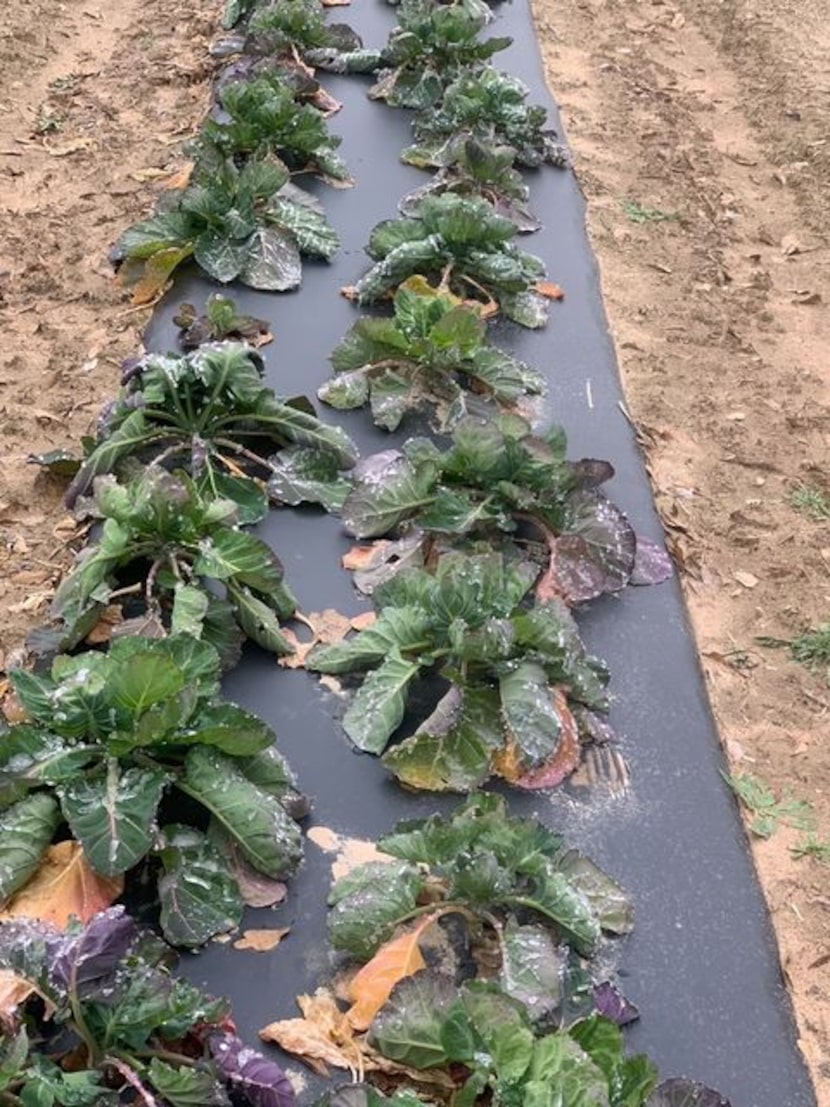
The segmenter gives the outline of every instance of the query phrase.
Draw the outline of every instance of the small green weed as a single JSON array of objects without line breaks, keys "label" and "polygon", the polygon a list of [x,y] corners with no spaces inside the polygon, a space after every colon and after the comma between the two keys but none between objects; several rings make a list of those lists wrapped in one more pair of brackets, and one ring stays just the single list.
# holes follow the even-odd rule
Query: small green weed
[{"label": "small green weed", "polygon": [[748,823],[752,833],[759,837],[768,838],[783,824],[804,831],[811,831],[814,825],[814,816],[810,803],[789,798],[777,802],[774,792],[763,782],[750,774],[732,775],[722,772],[722,777],[737,796],[745,807],[755,817]]},{"label": "small green weed", "polygon": [[810,628],[791,641],[790,647],[793,658],[815,672],[824,669],[827,676],[830,680],[830,623],[826,623],[814,628]]},{"label": "small green weed", "polygon": [[790,494],[790,502],[793,508],[815,521],[830,520],[830,496],[820,489],[802,484]]},{"label": "small green weed", "polygon": [[623,209],[629,220],[639,224],[656,222],[677,221],[680,217],[675,213],[669,213],[662,210],[644,205],[632,200],[623,201]]},{"label": "small green weed", "polygon": [[821,839],[815,834],[810,833],[791,847],[790,851],[796,859],[811,857],[821,862],[830,864],[830,839]]},{"label": "small green weed", "polygon": [[39,136],[56,133],[60,131],[65,121],[65,117],[58,113],[53,113],[46,106],[42,106],[38,113],[34,128],[34,133]]}]

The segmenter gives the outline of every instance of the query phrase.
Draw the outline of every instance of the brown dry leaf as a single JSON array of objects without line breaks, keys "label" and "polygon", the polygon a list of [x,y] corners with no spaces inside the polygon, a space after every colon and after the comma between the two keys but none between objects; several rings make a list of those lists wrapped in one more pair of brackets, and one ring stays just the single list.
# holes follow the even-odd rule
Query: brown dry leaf
[{"label": "brown dry leaf", "polygon": [[122,608],[117,605],[111,605],[106,607],[100,615],[99,620],[86,637],[85,642],[90,645],[97,645],[109,642],[113,634],[113,628],[123,623],[124,619]]},{"label": "brown dry leaf", "polygon": [[28,999],[35,991],[26,981],[16,976],[10,970],[0,970],[0,1024],[10,1024],[13,1020],[18,1007]]},{"label": "brown dry leaf", "polygon": [[29,720],[29,716],[24,706],[11,686],[9,681],[5,679],[0,695],[2,695],[2,711],[4,719],[11,725],[27,722]]},{"label": "brown dry leaf", "polygon": [[276,948],[285,936],[290,933],[290,928],[265,929],[251,929],[243,931],[243,936],[233,943],[235,949],[262,952],[268,952]]},{"label": "brown dry leaf", "polygon": [[332,880],[336,882],[359,865],[372,861],[389,862],[394,860],[392,856],[379,850],[375,842],[369,840],[341,835],[326,826],[317,825],[309,828],[306,837],[325,852],[337,854],[332,862]]},{"label": "brown dry leaf", "polygon": [[363,1073],[365,1066],[361,1058],[360,1046],[354,1041],[351,1026],[332,995],[325,989],[318,989],[313,996],[303,995],[296,998],[303,1017],[273,1022],[259,1031],[259,1036],[265,1041],[275,1043],[288,1052],[299,1057],[322,1076],[329,1076],[327,1065],[348,1070],[354,1075]]},{"label": "brown dry leaf", "polygon": [[415,1082],[450,1090],[455,1086],[449,1074],[441,1070],[415,1070],[390,1060],[373,1050],[363,1037],[356,1037],[346,1016],[339,1008],[333,995],[321,987],[313,996],[303,995],[296,999],[304,1017],[273,1022],[258,1032],[263,1041],[272,1042],[299,1058],[322,1076],[328,1077],[328,1065],[349,1071],[353,1078],[362,1079],[364,1073],[372,1071],[404,1076]]},{"label": "brown dry leaf", "polygon": [[344,568],[351,571],[371,568],[382,555],[384,549],[391,544],[388,539],[369,545],[356,545],[350,548],[341,559],[341,563]]},{"label": "brown dry leaf", "polygon": [[89,922],[95,914],[108,907],[121,895],[124,885],[123,877],[108,878],[95,873],[87,862],[81,845],[74,841],[65,841],[49,847],[37,872],[15,895],[0,914],[0,922],[17,917],[31,917],[50,923],[61,929],[65,928],[71,917],[75,916],[83,923]]},{"label": "brown dry leaf", "polygon": [[28,597],[18,603],[10,605],[7,609],[9,613],[23,613],[37,610],[44,604],[50,600],[54,594],[54,590],[50,590],[31,593]]},{"label": "brown dry leaf", "polygon": [[187,188],[190,183],[195,164],[194,162],[186,162],[179,170],[163,181],[162,186],[165,190],[174,190]]},{"label": "brown dry leaf", "polygon": [[564,291],[559,285],[549,281],[541,281],[536,283],[533,287],[536,292],[545,297],[552,300],[559,301],[563,300],[565,295]]},{"label": "brown dry leaf", "polygon": [[308,655],[312,649],[321,644],[331,644],[341,641],[349,631],[364,629],[375,621],[376,617],[373,612],[367,612],[357,616],[345,616],[333,609],[327,609],[322,612],[311,612],[306,615],[299,614],[295,617],[312,631],[312,637],[306,641],[301,641],[289,630],[284,631],[294,648],[295,653],[278,658],[278,664],[283,667],[293,669],[302,668]]},{"label": "brown dry leaf", "polygon": [[322,0],[323,7],[332,7],[347,6],[351,4],[351,0]]},{"label": "brown dry leaf", "polygon": [[93,140],[88,138],[80,138],[60,147],[46,147],[47,153],[53,157],[65,157],[75,153],[87,150],[94,145]]},{"label": "brown dry leaf", "polygon": [[349,995],[352,1005],[346,1015],[351,1026],[358,1031],[367,1030],[399,981],[425,968],[426,964],[420,950],[419,942],[422,935],[440,916],[442,912],[438,911],[425,916],[413,928],[384,944],[366,965],[362,967],[352,979],[349,986]]}]

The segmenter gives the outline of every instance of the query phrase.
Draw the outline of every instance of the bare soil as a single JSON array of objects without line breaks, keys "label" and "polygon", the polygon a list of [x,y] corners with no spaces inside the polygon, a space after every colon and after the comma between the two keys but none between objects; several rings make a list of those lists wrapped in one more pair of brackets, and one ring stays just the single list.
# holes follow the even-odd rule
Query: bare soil
[{"label": "bare soil", "polygon": [[62,568],[68,565],[74,528],[61,509],[61,487],[26,461],[29,454],[77,444],[117,385],[120,360],[136,351],[147,312],[136,312],[114,283],[106,254],[123,229],[152,208],[155,187],[180,164],[183,138],[192,132],[208,104],[206,46],[216,27],[218,0],[123,0],[102,4],[91,0],[8,0],[0,35],[0,483],[0,669],[17,655],[29,629],[45,611]]},{"label": "bare soil", "polygon": [[[583,188],[631,414],[647,454],[659,505],[684,582],[717,719],[735,772],[748,772],[814,807],[820,838],[830,838],[827,679],[756,643],[760,635],[791,638],[809,624],[830,620],[830,521],[817,522],[792,509],[791,493],[804,484],[830,492],[830,312],[830,0],[534,0],[549,76],[561,103]],[[0,669],[19,657],[26,633],[41,617],[71,553],[72,525],[61,508],[61,489],[27,462],[27,456],[78,441],[116,385],[119,360],[135,351],[145,319],[114,284],[105,254],[122,229],[151,208],[160,183],[181,166],[181,145],[207,106],[206,44],[216,25],[216,0],[6,0],[0,39],[0,473]],[[785,828],[752,845],[779,938],[782,970],[792,989],[804,1052],[814,1075],[820,1107],[830,1107],[830,870],[818,860],[792,857],[797,831]]]},{"label": "bare soil", "polygon": [[[830,840],[829,673],[809,670],[757,641],[762,635],[790,640],[807,626],[830,621],[830,520],[816,521],[795,510],[790,496],[803,485],[830,493],[830,6],[828,0],[534,0],[549,81],[561,104],[583,189],[630,413],[644,447],[660,509],[683,579],[712,702],[733,772],[752,775],[772,786],[777,795],[810,802],[821,840]],[[753,851],[777,932],[782,971],[792,990],[803,1051],[812,1070],[820,1107],[830,1106],[830,868],[814,857],[797,859],[790,849],[804,835],[784,826],[765,841],[753,838]]]}]

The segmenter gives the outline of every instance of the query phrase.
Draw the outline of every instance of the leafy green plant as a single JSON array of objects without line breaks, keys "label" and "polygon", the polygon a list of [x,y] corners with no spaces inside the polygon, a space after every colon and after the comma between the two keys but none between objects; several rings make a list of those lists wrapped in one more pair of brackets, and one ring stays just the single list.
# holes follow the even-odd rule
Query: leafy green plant
[{"label": "leafy green plant", "polygon": [[284,58],[340,73],[361,73],[374,71],[379,64],[380,51],[363,49],[362,41],[352,28],[342,23],[328,23],[324,6],[319,0],[275,0],[275,2],[259,8],[252,16],[248,25],[248,48],[257,54],[274,58]]},{"label": "leafy green plant", "polygon": [[508,47],[513,40],[508,37],[481,39],[480,35],[487,21],[482,14],[473,12],[461,4],[437,4],[430,0],[405,0],[399,5],[398,24],[381,54],[379,79],[369,94],[372,98],[385,100],[391,106],[422,109],[430,108],[439,103],[448,84],[461,73],[484,66],[494,54]]},{"label": "leafy green plant", "polygon": [[486,341],[486,324],[476,309],[413,278],[397,288],[393,318],[362,317],[333,351],[331,359],[336,375],[318,391],[319,398],[337,409],[350,409],[369,403],[375,423],[387,430],[395,430],[406,415],[427,405],[435,411],[438,429],[448,430],[466,415],[471,398],[476,395],[510,406],[525,395],[541,393],[545,388],[542,376]]},{"label": "leafy green plant", "polygon": [[679,217],[674,213],[668,213],[656,208],[641,204],[636,201],[628,200],[623,203],[623,208],[628,219],[633,222],[641,224],[648,223],[676,221]]},{"label": "leafy green plant", "polygon": [[294,649],[279,627],[279,619],[291,617],[297,604],[284,582],[280,560],[262,539],[238,529],[240,510],[234,501],[202,494],[192,479],[182,472],[170,473],[156,465],[122,486],[111,477],[96,478],[92,503],[93,510],[104,522],[96,542],[85,550],[56,590],[51,611],[61,624],[61,648],[70,648],[83,639],[97,622],[104,607],[120,600],[132,603],[135,615],[120,632],[164,634],[167,627],[201,637],[215,645],[227,665],[235,664],[246,635],[266,650],[285,655]]},{"label": "leafy green plant", "polygon": [[525,562],[509,562],[496,552],[465,552],[442,555],[434,572],[413,568],[402,571],[374,591],[378,621],[344,642],[315,648],[306,659],[306,669],[331,674],[369,671],[343,718],[343,728],[358,748],[380,755],[403,720],[408,701],[419,678],[438,674],[449,686],[431,716],[410,736],[387,750],[383,761],[406,787],[461,792],[476,788],[494,772],[524,788],[552,787],[566,777],[579,763],[580,747],[577,716],[581,707],[604,712],[607,674],[601,662],[587,655],[566,607],[557,600],[528,609],[522,605],[537,572]]},{"label": "leafy green plant", "polygon": [[[87,454],[67,492],[67,505],[73,506],[78,496],[87,492],[95,478],[110,472],[123,473],[135,459],[158,466],[165,463],[186,467],[201,497],[230,499],[237,505],[240,522],[259,522],[267,510],[267,494],[262,479],[314,463],[327,479],[295,488],[291,503],[304,501],[338,506],[347,487],[339,471],[354,464],[357,452],[343,430],[320,423],[305,399],[282,400],[263,382],[264,362],[254,350],[237,342],[206,346],[185,356],[151,354],[127,364],[121,393],[99,423],[96,437],[87,443]],[[224,326],[237,321],[231,300],[209,305],[216,321],[221,311]]]},{"label": "leafy green plant", "polygon": [[808,830],[812,828],[814,821],[813,811],[809,803],[792,799],[778,800],[770,787],[758,778],[746,773],[738,775],[722,774],[723,778],[753,817],[749,824],[750,831],[759,837],[768,838],[773,835],[782,823],[802,830]]},{"label": "leafy green plant", "polygon": [[513,221],[520,233],[528,233],[540,229],[542,223],[530,210],[527,203],[529,191],[520,173],[514,168],[515,152],[512,147],[489,144],[468,135],[462,135],[446,144],[441,156],[442,165],[432,180],[404,197],[399,206],[401,213],[409,217],[417,217],[418,206],[426,196],[450,193],[464,197],[477,197],[487,200],[498,214]]},{"label": "leafy green plant", "polygon": [[234,81],[225,85],[220,94],[220,104],[228,120],[208,119],[203,125],[199,136],[191,145],[191,152],[199,159],[208,147],[221,158],[240,159],[246,157],[262,158],[275,154],[292,173],[307,172],[318,174],[332,183],[347,185],[352,183],[347,166],[337,151],[341,139],[329,133],[323,113],[311,105],[298,103],[293,88],[278,75],[261,75],[249,80]]},{"label": "leafy green plant", "polygon": [[820,488],[805,485],[801,485],[790,493],[790,502],[795,509],[815,521],[824,521],[830,519],[830,496]]},{"label": "leafy green plant", "polygon": [[488,146],[512,149],[516,164],[532,168],[547,162],[556,166],[567,165],[567,152],[557,140],[554,131],[547,127],[547,111],[543,106],[527,104],[529,90],[520,80],[490,67],[476,72],[463,73],[447,87],[440,105],[418,114],[413,121],[415,144],[404,151],[402,160],[415,166],[440,168],[450,163],[457,155],[458,143],[471,136]]},{"label": "leafy green plant", "polygon": [[204,314],[200,315],[194,304],[182,303],[172,321],[180,328],[179,344],[187,352],[209,343],[222,342],[228,340],[243,341],[257,348],[270,342],[272,338],[267,321],[239,313],[234,300],[219,294],[214,294],[207,298]]},{"label": "leafy green plant", "polygon": [[303,813],[303,803],[287,764],[274,748],[275,735],[258,717],[218,697],[220,665],[216,650],[192,637],[180,634],[161,639],[133,637],[116,640],[108,652],[56,657],[49,675],[16,670],[9,675],[28,719],[6,728],[0,737],[0,900],[7,900],[32,877],[55,835],[68,828],[96,872],[109,877],[124,873],[151,857],[158,880],[162,930],[175,944],[198,945],[240,923],[244,878],[250,868],[274,882],[293,872],[303,855],[300,831],[291,812]]},{"label": "leafy green plant", "polygon": [[479,299],[490,313],[500,309],[507,318],[528,327],[542,327],[547,321],[546,298],[539,290],[546,269],[540,259],[519,249],[510,242],[517,232],[516,224],[501,216],[484,200],[447,194],[425,197],[419,204],[416,217],[386,220],[375,226],[366,251],[376,263],[347,294],[363,305],[376,302],[415,274],[440,279],[440,289],[463,298]]},{"label": "leafy green plant", "polygon": [[343,505],[342,517],[347,530],[358,537],[374,537],[417,528],[428,536],[510,537],[524,545],[527,535],[522,529],[530,527],[543,538],[547,567],[536,585],[539,599],[561,598],[571,605],[617,591],[631,583],[658,583],[672,574],[668,555],[655,544],[638,538],[624,514],[598,490],[614,474],[610,463],[589,458],[573,462],[566,458],[567,441],[562,428],[554,427],[543,436],[532,435],[528,422],[512,414],[489,421],[467,418],[454,427],[452,447],[444,452],[425,439],[411,439],[401,452],[387,451],[365,459],[354,469],[354,486]]},{"label": "leafy green plant", "polygon": [[43,1003],[30,1002],[26,1022],[10,1032],[0,1048],[0,1102],[6,1107],[114,1107],[125,1102],[140,1102],[161,1107],[230,1107],[232,1099],[258,1107],[295,1107],[292,1085],[278,1065],[247,1047],[231,1031],[227,1003],[207,996],[186,981],[172,977],[166,965],[168,948],[139,930],[119,906],[96,915],[85,928],[73,927],[65,934],[49,926],[28,920],[13,921],[0,928],[0,963],[26,980],[50,1004],[46,1015]]},{"label": "leafy green plant", "polygon": [[809,833],[789,849],[795,858],[800,859],[810,857],[826,864],[830,864],[830,839],[820,838],[814,833]]},{"label": "leafy green plant", "polygon": [[192,257],[209,276],[222,283],[235,281],[259,290],[284,291],[298,287],[302,280],[302,255],[329,260],[339,245],[338,237],[326,220],[320,202],[291,183],[289,169],[275,161],[250,159],[240,169],[231,160],[219,161],[204,157],[195,168],[191,183],[185,189],[170,194],[167,208],[128,229],[118,242],[114,255],[122,261],[119,276],[124,284],[138,286],[144,296],[163,285],[179,265]]},{"label": "leafy green plant", "polygon": [[790,645],[793,658],[815,672],[824,671],[830,683],[830,622],[807,630],[793,639]]},{"label": "leafy green plant", "polygon": [[500,963],[497,978],[505,992],[523,1004],[536,1022],[557,1020],[564,1002],[567,970],[575,971],[578,963],[569,960],[568,948],[587,958],[596,952],[602,932],[623,935],[633,930],[633,906],[620,886],[586,857],[565,847],[562,837],[535,819],[511,817],[501,796],[480,794],[471,796],[448,817],[443,815],[401,824],[378,841],[380,850],[396,859],[395,863],[371,862],[356,867],[334,884],[330,895],[329,932],[333,947],[363,961],[375,955],[403,925],[417,918],[459,910],[471,946],[494,941]]}]

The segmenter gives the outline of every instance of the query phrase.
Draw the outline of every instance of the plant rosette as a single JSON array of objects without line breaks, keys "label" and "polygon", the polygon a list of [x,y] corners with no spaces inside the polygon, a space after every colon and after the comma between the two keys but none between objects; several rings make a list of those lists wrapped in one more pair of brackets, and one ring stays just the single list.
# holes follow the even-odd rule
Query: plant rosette
[{"label": "plant rosette", "polygon": [[[302,856],[302,838],[296,819],[308,810],[288,766],[275,747],[275,733],[256,716],[218,697],[220,664],[216,650],[187,634],[160,639],[128,637],[113,642],[108,652],[56,657],[49,675],[15,670],[9,675],[26,720],[5,728],[0,738],[0,901],[7,901],[35,875],[54,836],[68,832],[82,845],[89,865],[97,873],[112,878],[148,861],[157,880],[163,934],[174,944],[196,946],[238,925],[251,881],[275,885],[296,870]],[[166,814],[175,805],[176,822]]]}]

